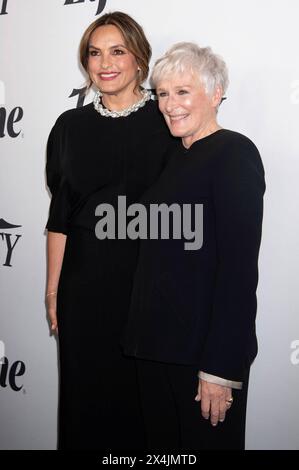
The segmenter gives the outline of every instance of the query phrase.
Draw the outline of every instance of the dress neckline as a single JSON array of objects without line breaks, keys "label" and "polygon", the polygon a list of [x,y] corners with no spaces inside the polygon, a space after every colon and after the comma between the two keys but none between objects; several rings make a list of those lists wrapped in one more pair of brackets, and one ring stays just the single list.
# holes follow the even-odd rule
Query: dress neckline
[{"label": "dress neckline", "polygon": [[193,142],[189,148],[186,148],[183,144],[182,139],[181,142],[180,142],[182,150],[185,152],[183,153],[188,153],[196,147],[197,147],[204,144],[210,140],[211,140],[216,137],[216,135],[220,134],[220,133],[228,131],[226,130],[228,129],[221,128],[210,134],[204,137]]}]

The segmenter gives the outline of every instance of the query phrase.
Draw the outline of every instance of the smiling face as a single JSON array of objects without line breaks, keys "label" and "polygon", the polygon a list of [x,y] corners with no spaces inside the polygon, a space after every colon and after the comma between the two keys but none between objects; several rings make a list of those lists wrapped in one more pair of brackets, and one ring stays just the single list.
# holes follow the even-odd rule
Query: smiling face
[{"label": "smiling face", "polygon": [[216,121],[216,113],[217,107],[221,99],[221,89],[217,88],[212,96],[207,95],[204,87],[198,78],[190,71],[186,71],[182,73],[175,74],[159,81],[156,88],[159,102],[159,109],[163,114],[170,131],[174,136],[182,138],[184,146],[188,148],[197,140],[206,136],[220,128]]},{"label": "smiling face", "polygon": [[127,49],[123,36],[117,27],[113,25],[105,25],[97,28],[92,34],[90,38],[88,51],[88,69],[89,75],[92,81],[102,93],[107,94],[129,97],[134,94],[134,90],[137,83],[138,69],[138,65],[134,55]]}]

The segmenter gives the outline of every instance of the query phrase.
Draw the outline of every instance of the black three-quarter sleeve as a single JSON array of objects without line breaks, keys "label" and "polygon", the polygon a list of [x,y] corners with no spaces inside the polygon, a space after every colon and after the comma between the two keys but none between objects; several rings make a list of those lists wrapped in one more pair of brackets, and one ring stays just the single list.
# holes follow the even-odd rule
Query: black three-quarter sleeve
[{"label": "black three-quarter sleeve", "polygon": [[66,178],[64,172],[64,163],[63,165],[64,154],[65,128],[61,116],[56,122],[50,133],[47,145],[47,156],[46,171],[47,183],[52,195],[48,221],[46,227],[49,231],[67,234],[68,230],[68,223],[70,208],[68,194],[68,188]]},{"label": "black three-quarter sleeve", "polygon": [[238,381],[244,379],[244,375],[257,353],[257,347],[255,331],[256,303],[256,290],[258,279],[258,256],[260,244],[263,212],[263,196],[265,189],[263,166],[257,149],[249,139],[243,137],[233,142],[226,156],[220,154],[213,180],[213,198],[216,227],[216,231],[218,266],[210,326],[202,357],[200,367],[202,371],[228,379]]}]

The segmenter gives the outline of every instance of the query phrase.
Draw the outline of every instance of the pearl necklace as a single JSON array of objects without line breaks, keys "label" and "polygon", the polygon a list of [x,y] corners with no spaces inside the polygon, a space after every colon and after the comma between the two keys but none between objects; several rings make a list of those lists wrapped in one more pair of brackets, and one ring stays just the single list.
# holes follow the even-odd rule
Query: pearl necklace
[{"label": "pearl necklace", "polygon": [[101,98],[103,94],[99,90],[95,96],[93,102],[95,110],[101,114],[102,116],[116,118],[121,117],[125,117],[129,115],[133,112],[135,112],[140,108],[144,106],[146,102],[152,99],[152,93],[145,89],[141,92],[143,96],[140,100],[129,107],[123,110],[119,111],[111,111],[104,107],[101,102]]}]

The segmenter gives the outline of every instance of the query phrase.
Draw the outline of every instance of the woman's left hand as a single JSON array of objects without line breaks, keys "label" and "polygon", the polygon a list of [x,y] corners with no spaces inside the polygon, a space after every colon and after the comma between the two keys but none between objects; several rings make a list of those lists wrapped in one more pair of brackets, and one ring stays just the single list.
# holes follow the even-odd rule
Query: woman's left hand
[{"label": "woman's left hand", "polygon": [[197,396],[195,398],[196,401],[201,401],[201,408],[202,416],[206,419],[210,419],[212,425],[215,426],[220,422],[223,422],[225,419],[226,413],[229,409],[232,403],[232,389],[229,387],[227,387],[208,382],[200,378],[199,381]]}]

